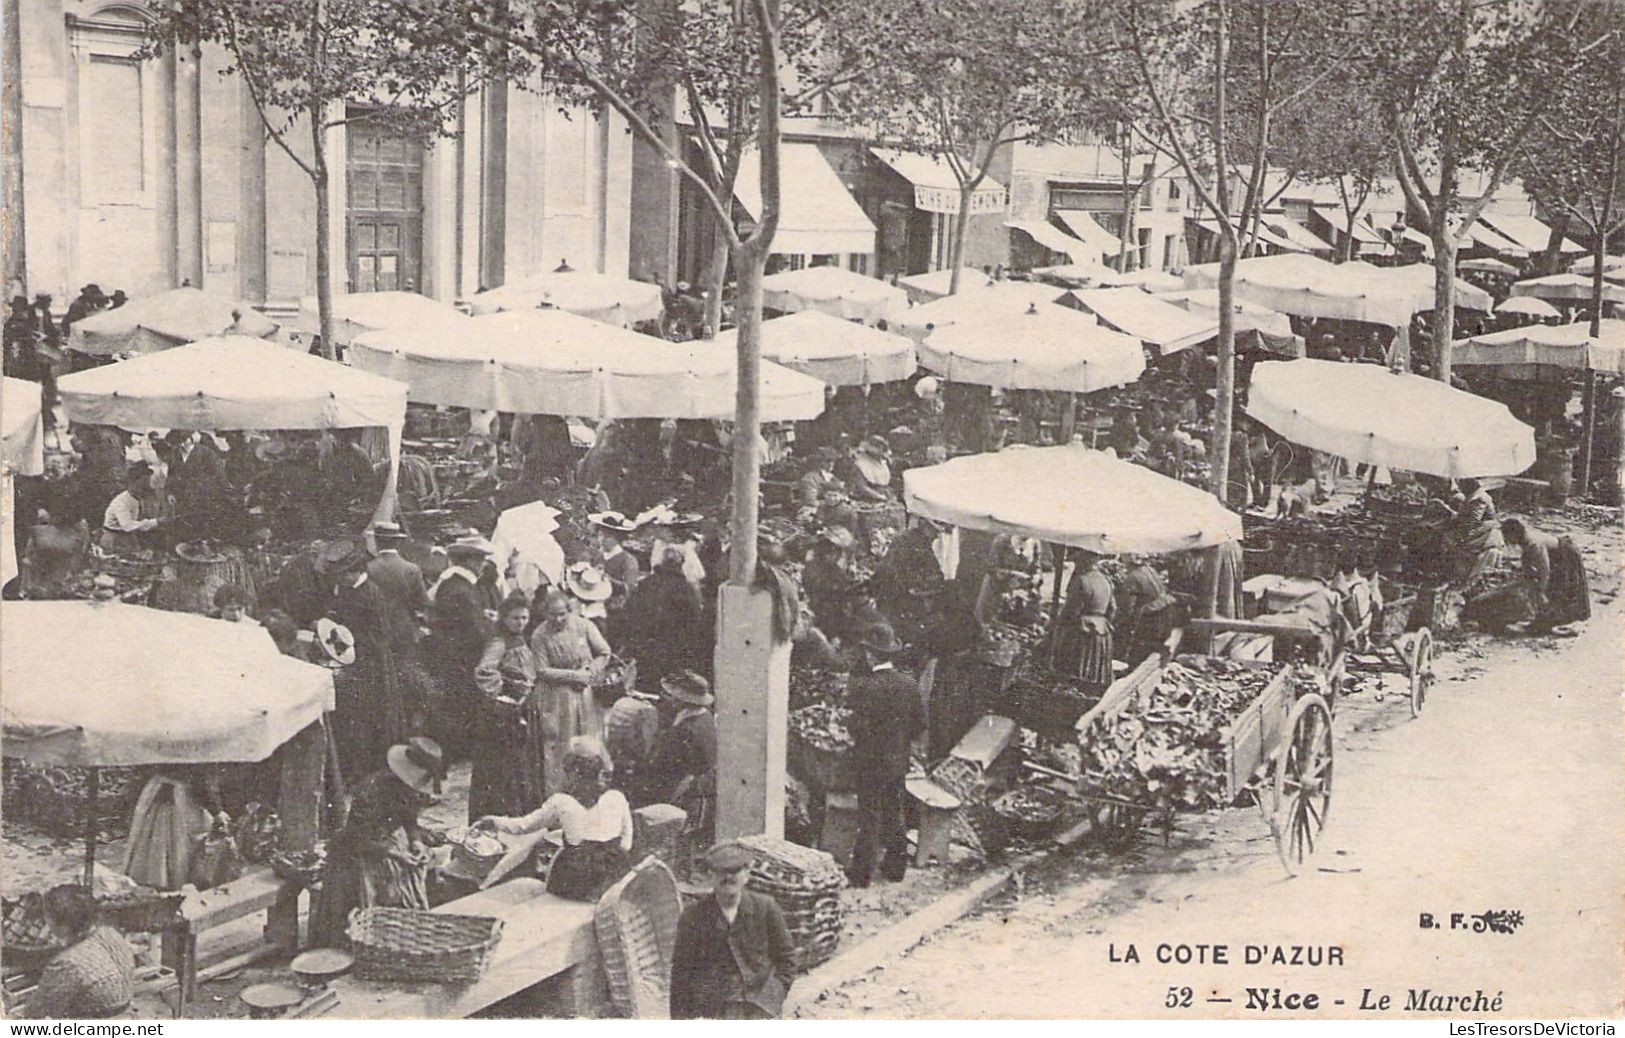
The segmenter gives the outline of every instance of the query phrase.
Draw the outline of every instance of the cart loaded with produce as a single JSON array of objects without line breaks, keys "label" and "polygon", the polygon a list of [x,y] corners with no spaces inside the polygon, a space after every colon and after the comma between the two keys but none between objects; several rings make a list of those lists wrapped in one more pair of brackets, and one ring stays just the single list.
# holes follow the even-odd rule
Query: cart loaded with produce
[{"label": "cart loaded with produce", "polygon": [[1179,655],[1167,660],[1154,655],[1109,688],[1098,704],[1076,721],[1080,757],[1075,773],[1028,763],[1028,767],[1053,794],[1087,806],[1100,833],[1119,838],[1132,834],[1147,820],[1157,821],[1168,833],[1177,814],[1221,808],[1251,797],[1266,817],[1284,867],[1295,874],[1313,852],[1325,822],[1332,789],[1332,705],[1321,670],[1302,665],[1277,665],[1199,655]]}]

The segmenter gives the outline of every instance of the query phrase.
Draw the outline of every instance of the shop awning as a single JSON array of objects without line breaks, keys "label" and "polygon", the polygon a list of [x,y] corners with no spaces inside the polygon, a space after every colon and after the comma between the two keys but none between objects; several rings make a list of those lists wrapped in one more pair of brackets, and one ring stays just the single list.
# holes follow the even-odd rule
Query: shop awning
[{"label": "shop awning", "polygon": [[1464,366],[1538,366],[1597,371],[1625,375],[1625,320],[1601,320],[1599,336],[1591,337],[1589,320],[1556,326],[1535,325],[1457,340],[1454,345],[1453,363]]},{"label": "shop awning", "polygon": [[[1513,240],[1517,245],[1531,254],[1544,252],[1550,240],[1552,228],[1536,217],[1529,215],[1513,215],[1487,212],[1480,215],[1480,223],[1489,225],[1502,235]],[[1560,254],[1579,254],[1587,251],[1584,247],[1564,237],[1559,248]]]},{"label": "shop awning", "polygon": [[1074,235],[1098,248],[1104,256],[1114,256],[1119,253],[1121,245],[1120,238],[1105,229],[1085,210],[1057,210],[1055,215]]},{"label": "shop awning", "polygon": [[1260,228],[1267,228],[1279,238],[1291,242],[1293,246],[1304,251],[1330,253],[1334,250],[1333,246],[1284,213],[1265,213],[1260,220]]},{"label": "shop awning", "polygon": [[1529,250],[1518,242],[1500,233],[1481,220],[1472,227],[1468,233],[1468,237],[1479,246],[1500,254],[1521,258],[1528,256]]},{"label": "shop awning", "polygon": [[[1270,222],[1276,219],[1272,216],[1265,221],[1261,221],[1257,228],[1258,239],[1266,244],[1286,252],[1299,253],[1310,253],[1316,251],[1316,247],[1296,241],[1285,233],[1272,227]],[[1196,220],[1199,227],[1210,234],[1217,236],[1221,233],[1218,220],[1205,218]],[[1238,237],[1244,237],[1243,232],[1238,228]],[[1331,247],[1320,243],[1328,252]]]},{"label": "shop awning", "polygon": [[1145,344],[1157,347],[1163,356],[1214,338],[1218,332],[1216,316],[1210,319],[1199,316],[1133,287],[1073,290],[1072,296],[1104,323],[1117,330],[1133,336]]},{"label": "shop awning", "polygon": [[182,763],[258,762],[334,708],[332,672],[281,654],[264,627],[114,602],[45,601],[7,603],[0,635],[0,664],[4,688],[3,751],[7,758],[65,766],[133,766]]},{"label": "shop awning", "polygon": [[[1354,221],[1353,238],[1357,245],[1372,245],[1387,246],[1387,240],[1366,222],[1365,217],[1361,216]],[[1313,211],[1339,234],[1347,233],[1346,215],[1337,207],[1318,205],[1313,207]]]},{"label": "shop awning", "polygon": [[[914,187],[914,207],[924,212],[957,214],[960,207],[961,185],[951,166],[939,156],[884,148],[871,148],[872,154],[909,182]],[[1005,187],[990,177],[984,177],[971,196],[971,215],[1003,212],[1006,205]]]},{"label": "shop awning", "polygon": [[[876,229],[814,144],[787,143],[780,146],[781,184],[781,212],[771,251],[783,255],[814,255],[873,254],[876,246]],[[755,220],[761,212],[760,179],[760,153],[753,148],[742,156],[735,191],[735,200]]]},{"label": "shop awning", "polygon": [[1160,554],[1211,546],[1243,538],[1241,519],[1205,491],[1096,450],[1074,444],[1048,447],[1012,447],[1002,451],[967,456],[904,472],[905,505],[911,513],[969,529],[1034,538],[1109,555],[1128,553]]},{"label": "shop awning", "polygon": [[1253,369],[1246,413],[1291,441],[1357,462],[1451,478],[1517,475],[1535,461],[1533,429],[1515,418],[1504,405],[1419,375],[1393,372],[1381,365],[1303,359],[1260,363]]},{"label": "shop awning", "polygon": [[1064,232],[1045,221],[1026,221],[1010,220],[1005,222],[1006,227],[1024,233],[1039,245],[1049,250],[1066,256],[1074,262],[1097,260],[1102,256],[1099,248]]}]

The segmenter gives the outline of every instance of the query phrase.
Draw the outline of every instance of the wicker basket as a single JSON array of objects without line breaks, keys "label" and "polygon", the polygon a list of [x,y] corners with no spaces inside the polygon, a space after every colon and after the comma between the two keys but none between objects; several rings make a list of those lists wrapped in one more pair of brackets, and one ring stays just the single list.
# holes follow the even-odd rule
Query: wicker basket
[{"label": "wicker basket", "polygon": [[756,854],[749,882],[750,888],[773,898],[780,907],[796,948],[794,959],[798,970],[806,971],[830,958],[838,947],[844,924],[844,910],[840,894],[848,884],[845,875],[832,857],[827,853],[758,834],[740,840]]},{"label": "wicker basket", "polygon": [[994,800],[993,810],[1005,823],[1012,836],[1033,840],[1040,840],[1049,837],[1059,824],[1062,814],[1062,803],[1057,799],[1040,793],[1038,798],[1044,801],[1044,815],[1039,818],[1027,818],[1018,813],[1014,801],[1017,796],[1023,794],[1031,795],[1031,791],[1013,790]]},{"label": "wicker basket", "polygon": [[126,933],[152,933],[164,931],[180,920],[180,909],[185,897],[177,893],[155,893],[140,893],[98,898],[96,902],[99,915]]},{"label": "wicker basket", "polygon": [[637,1019],[664,1019],[668,1017],[671,965],[682,900],[671,871],[659,860],[649,856],[601,896],[594,913],[594,927],[613,1004],[619,1016]]},{"label": "wicker basket", "polygon": [[482,977],[491,953],[501,939],[503,922],[495,918],[431,913],[418,910],[376,907],[355,909],[351,912],[347,933],[362,976],[375,979],[470,983]]}]

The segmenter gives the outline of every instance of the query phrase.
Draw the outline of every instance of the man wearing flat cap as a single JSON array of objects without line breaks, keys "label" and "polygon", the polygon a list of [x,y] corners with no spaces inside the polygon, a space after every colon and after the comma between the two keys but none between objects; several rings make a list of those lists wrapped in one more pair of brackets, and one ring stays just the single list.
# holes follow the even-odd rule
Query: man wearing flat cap
[{"label": "man wearing flat cap", "polygon": [[784,1000],[794,977],[793,948],[785,920],[777,903],[766,895],[746,889],[753,858],[751,850],[739,841],[728,841],[713,847],[706,857],[706,870],[713,887],[711,894],[686,907],[679,921],[672,958],[670,1009],[672,1019],[776,1019],[781,1015]]}]

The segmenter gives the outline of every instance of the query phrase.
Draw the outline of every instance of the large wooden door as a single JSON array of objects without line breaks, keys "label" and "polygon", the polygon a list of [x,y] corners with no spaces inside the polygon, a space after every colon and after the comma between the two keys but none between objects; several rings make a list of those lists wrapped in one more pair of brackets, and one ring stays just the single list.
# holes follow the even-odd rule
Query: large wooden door
[{"label": "large wooden door", "polygon": [[348,140],[347,163],[347,251],[351,292],[400,290],[417,291],[421,286],[423,144],[416,139],[391,134],[360,124],[352,124]]}]

